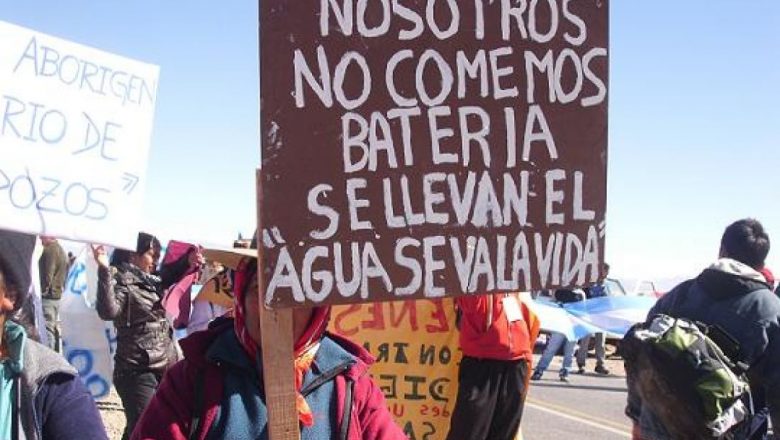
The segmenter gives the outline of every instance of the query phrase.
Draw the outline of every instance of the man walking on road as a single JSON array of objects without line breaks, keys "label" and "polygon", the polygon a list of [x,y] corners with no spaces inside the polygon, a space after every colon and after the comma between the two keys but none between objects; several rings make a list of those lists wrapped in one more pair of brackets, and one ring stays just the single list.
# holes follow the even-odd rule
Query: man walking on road
[{"label": "man walking on road", "polygon": [[38,262],[42,300],[42,308],[46,324],[48,347],[55,351],[60,352],[61,338],[59,324],[59,304],[65,285],[69,264],[66,254],[56,238],[41,236],[40,240],[44,247],[43,252]]},{"label": "man walking on road", "polygon": [[532,348],[539,331],[539,323],[535,315],[519,297],[517,293],[479,296],[462,296],[456,299],[460,317],[460,344],[463,354],[459,371],[459,386],[457,400],[453,411],[447,440],[514,440],[520,426],[532,358]]},{"label": "man walking on road", "polygon": [[[703,271],[696,279],[681,284],[659,300],[648,315],[648,319],[661,314],[719,327],[737,341],[740,360],[748,367],[747,374],[755,404],[757,396],[766,401],[775,431],[780,425],[780,299],[772,293],[765,279],[759,271],[763,267],[770,248],[769,238],[762,225],[754,219],[744,219],[736,222],[727,227],[722,237],[718,261]],[[630,381],[626,414],[634,421],[634,439],[661,440],[670,439],[667,429],[644,401]],[[657,396],[658,399],[676,398],[676,396]]]}]

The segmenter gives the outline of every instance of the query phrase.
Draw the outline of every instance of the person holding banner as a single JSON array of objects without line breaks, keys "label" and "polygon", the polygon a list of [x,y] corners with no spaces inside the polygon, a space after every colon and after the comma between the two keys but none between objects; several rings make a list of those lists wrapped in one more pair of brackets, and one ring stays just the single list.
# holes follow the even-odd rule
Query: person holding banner
[{"label": "person holding banner", "polygon": [[[584,374],[586,362],[588,355],[590,341],[595,339],[595,344],[596,366],[594,370],[597,374],[604,375],[609,375],[610,371],[605,367],[606,355],[606,335],[602,331],[594,334],[589,334],[579,340],[576,358],[578,367],[577,374]],[[610,264],[604,263],[602,267],[603,280],[589,287],[583,289],[586,299],[604,297],[608,295],[607,288],[605,284],[606,277],[609,276]]]},{"label": "person holding banner", "polygon": [[[212,324],[209,330],[195,333],[180,342],[186,357],[167,372],[160,386],[134,431],[131,439],[267,439],[267,410],[263,384],[256,249],[204,250],[207,259],[217,261],[234,270],[234,319],[220,318]],[[363,348],[343,338],[326,332],[331,307],[318,307],[311,309],[295,309],[293,313],[295,362],[295,383],[298,390],[297,411],[302,439],[391,440],[407,438],[389,414],[383,394],[368,374],[368,367],[374,360]]]},{"label": "person holding banner", "polygon": [[161,247],[159,240],[150,234],[139,233],[135,252],[115,250],[110,265],[106,250],[101,246],[93,246],[94,257],[98,264],[98,287],[96,309],[101,319],[113,321],[117,331],[117,344],[113,377],[115,387],[122,401],[127,421],[122,440],[128,440],[138,419],[152,397],[166,369],[178,360],[178,353],[173,337],[173,330],[167,318],[162,302],[164,291],[176,282],[203,259],[197,248],[156,273]]},{"label": "person holding banner", "polygon": [[516,438],[521,421],[533,356],[532,348],[539,331],[539,322],[532,310],[520,299],[517,293],[479,296],[459,296],[456,301],[460,316],[460,344],[463,354],[458,373],[459,384],[456,402],[452,415],[447,440],[512,440]]},{"label": "person holding banner", "polygon": [[[552,332],[544,351],[536,367],[531,379],[535,381],[540,380],[556,354],[563,346],[563,359],[562,366],[559,372],[559,379],[563,382],[569,382],[568,377],[572,362],[577,341],[568,339],[563,333],[556,332]],[[585,295],[582,291],[567,289],[557,289],[554,294],[555,301],[561,304],[575,302],[583,300]]]},{"label": "person holding banner", "polygon": [[29,304],[29,287],[31,283],[30,265],[36,237],[0,230],[0,438],[37,440],[58,439],[108,439],[107,435],[93,398],[78,376],[76,369],[66,362],[64,358],[49,348],[33,340],[35,333],[24,316],[25,304]]}]

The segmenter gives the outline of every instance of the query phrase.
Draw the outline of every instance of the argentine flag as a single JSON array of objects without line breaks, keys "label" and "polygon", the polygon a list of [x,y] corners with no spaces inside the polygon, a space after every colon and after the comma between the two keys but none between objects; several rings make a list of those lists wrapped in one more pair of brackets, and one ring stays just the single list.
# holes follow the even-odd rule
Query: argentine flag
[{"label": "argentine flag", "polygon": [[541,321],[541,329],[545,331],[563,333],[569,340],[578,340],[589,334],[602,332],[614,337],[622,338],[631,326],[639,322],[644,322],[649,311],[656,302],[655,298],[636,296],[609,296],[589,299],[577,302],[562,304],[557,303],[547,298],[538,298],[531,305]]}]

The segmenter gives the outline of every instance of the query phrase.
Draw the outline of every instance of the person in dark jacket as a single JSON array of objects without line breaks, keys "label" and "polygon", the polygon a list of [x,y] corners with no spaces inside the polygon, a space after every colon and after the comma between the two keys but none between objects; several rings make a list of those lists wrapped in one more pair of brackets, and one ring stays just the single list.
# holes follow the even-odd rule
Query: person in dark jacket
[{"label": "person in dark jacket", "polygon": [[[196,333],[181,342],[186,357],[168,371],[132,435],[132,440],[147,439],[183,440],[188,439],[268,439],[266,398],[264,394],[259,316],[260,299],[257,285],[256,250],[237,249],[223,252],[205,251],[206,256],[234,269],[234,319],[221,319],[208,330]],[[391,417],[381,391],[371,379],[367,369],[374,360],[363,348],[326,331],[331,307],[319,307],[312,309],[294,309],[293,317],[295,364],[294,376],[298,397],[296,405],[302,440],[394,440],[407,438]],[[236,264],[219,260],[226,255],[243,255]]]},{"label": "person in dark jacket", "polygon": [[61,339],[59,321],[59,303],[64,290],[69,266],[68,258],[56,238],[41,235],[40,239],[43,246],[43,251],[38,261],[43,314],[46,322],[47,340],[47,346],[60,353]]},{"label": "person in dark jacket", "polygon": [[[780,299],[772,293],[764,277],[759,271],[763,266],[770,247],[769,237],[759,222],[753,219],[745,219],[736,222],[727,227],[722,237],[718,261],[707,268],[695,279],[682,283],[660,299],[648,314],[648,321],[658,314],[682,318],[718,326],[735,339],[739,346],[739,359],[731,359],[749,365],[748,377],[754,397],[760,395],[768,407],[773,426],[780,427]],[[630,379],[628,385],[628,402],[626,413],[634,423],[634,439],[653,440],[665,440],[671,438],[661,421],[644,402]],[[656,399],[664,399],[670,396],[657,396]]]},{"label": "person in dark jacket", "polygon": [[101,319],[113,321],[117,332],[117,344],[113,377],[114,385],[123,403],[127,421],[122,440],[128,440],[139,417],[148,404],[166,369],[178,360],[177,350],[173,337],[173,331],[161,302],[165,290],[179,280],[193,265],[197,265],[203,258],[196,249],[168,267],[163,267],[158,274],[156,270],[161,248],[160,242],[153,235],[141,233],[138,237],[135,253],[119,250],[115,251],[110,265],[105,249],[101,246],[93,247],[94,255],[99,267],[96,309]]},{"label": "person in dark jacket", "polygon": [[93,399],[76,372],[60,355],[31,338],[35,333],[18,314],[28,300],[27,294],[31,282],[30,267],[36,237],[22,234],[0,231],[0,438],[36,440],[94,439],[99,440],[108,438]]}]

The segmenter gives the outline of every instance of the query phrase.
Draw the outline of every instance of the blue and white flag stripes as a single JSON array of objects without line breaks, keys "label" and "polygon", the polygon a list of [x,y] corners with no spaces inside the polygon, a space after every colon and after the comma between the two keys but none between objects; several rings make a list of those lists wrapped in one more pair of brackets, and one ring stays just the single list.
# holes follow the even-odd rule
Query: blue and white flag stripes
[{"label": "blue and white flag stripes", "polygon": [[577,340],[589,334],[603,332],[615,337],[622,337],[633,324],[640,322],[644,322],[649,311],[656,302],[655,298],[636,296],[615,296],[594,298],[572,303],[560,304],[545,298],[540,298],[533,302],[532,306],[539,317],[541,324],[541,329],[545,331],[562,333],[569,339]]}]

